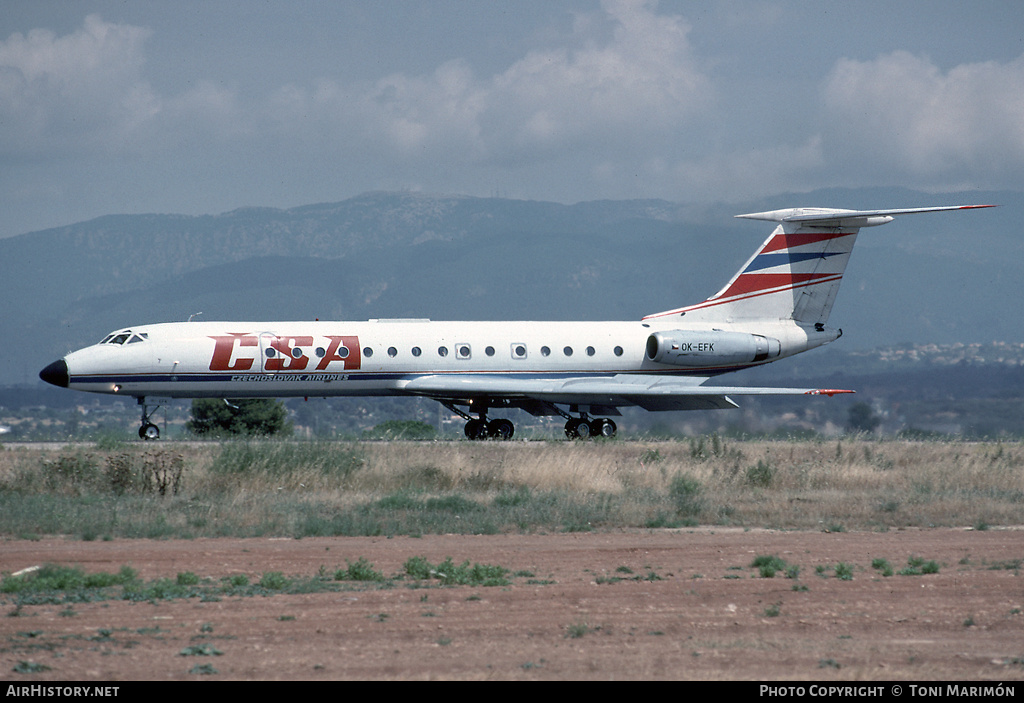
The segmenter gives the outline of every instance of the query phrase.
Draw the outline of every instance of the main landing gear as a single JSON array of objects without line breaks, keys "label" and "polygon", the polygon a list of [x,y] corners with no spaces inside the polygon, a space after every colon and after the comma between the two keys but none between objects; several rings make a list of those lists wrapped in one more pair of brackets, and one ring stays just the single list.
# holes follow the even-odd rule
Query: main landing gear
[{"label": "main landing gear", "polygon": [[[456,407],[453,403],[442,402],[444,406],[467,421],[464,430],[466,437],[471,440],[483,440],[487,439],[506,440],[512,439],[515,429],[513,423],[506,419],[487,420],[487,407],[475,407],[471,410],[479,415],[474,417]],[[558,414],[566,418],[565,433],[568,439],[587,439],[591,437],[612,438],[616,436],[617,428],[615,422],[607,418],[592,418],[584,412],[580,417],[574,417],[551,403],[552,414]]]},{"label": "main landing gear", "polygon": [[487,420],[485,416],[478,419],[471,419],[467,422],[464,430],[467,438],[474,440],[481,440],[491,438],[499,440],[508,440],[512,438],[514,434],[514,424],[510,421],[506,419],[501,419]]},{"label": "main landing gear", "polygon": [[154,441],[159,439],[160,435],[160,429],[151,419],[154,414],[167,405],[169,399],[155,399],[147,403],[145,397],[138,397],[137,402],[142,408],[141,425],[138,431],[139,438],[148,441]]},{"label": "main landing gear", "polygon": [[582,418],[569,418],[565,425],[565,433],[568,439],[586,439],[593,437],[613,438],[618,431],[615,422],[607,418],[588,418],[585,414]]},{"label": "main landing gear", "polygon": [[452,412],[467,420],[464,430],[466,437],[471,440],[483,440],[487,439],[510,440],[514,434],[514,424],[506,419],[487,420],[487,406],[474,410],[480,416],[475,418],[450,403],[441,403]]}]

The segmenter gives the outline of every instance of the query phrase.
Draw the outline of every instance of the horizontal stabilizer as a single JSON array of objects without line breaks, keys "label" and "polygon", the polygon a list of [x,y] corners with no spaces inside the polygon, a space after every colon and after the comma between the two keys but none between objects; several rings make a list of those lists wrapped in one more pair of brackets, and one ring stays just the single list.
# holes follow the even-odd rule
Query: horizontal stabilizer
[{"label": "horizontal stabilizer", "polygon": [[967,205],[963,206],[944,206],[904,209],[870,210],[854,210],[823,208],[791,208],[765,212],[736,215],[736,218],[761,220],[782,223],[791,223],[814,227],[864,227],[880,225],[891,221],[895,216],[931,212],[976,209],[994,207],[994,205]]}]

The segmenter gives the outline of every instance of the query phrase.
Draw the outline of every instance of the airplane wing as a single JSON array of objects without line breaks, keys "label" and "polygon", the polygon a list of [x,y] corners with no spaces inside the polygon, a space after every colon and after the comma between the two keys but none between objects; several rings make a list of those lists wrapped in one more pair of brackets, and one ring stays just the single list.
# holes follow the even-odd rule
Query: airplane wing
[{"label": "airplane wing", "polygon": [[834,389],[720,386],[703,386],[704,378],[686,378],[649,375],[620,374],[612,377],[530,378],[498,375],[458,375],[439,374],[419,377],[408,382],[406,392],[455,403],[485,400],[499,400],[508,405],[521,408],[533,414],[552,414],[544,405],[557,404],[597,406],[603,409],[633,406],[656,411],[735,408],[739,406],[729,397],[744,395],[829,395],[850,393],[854,391]]}]

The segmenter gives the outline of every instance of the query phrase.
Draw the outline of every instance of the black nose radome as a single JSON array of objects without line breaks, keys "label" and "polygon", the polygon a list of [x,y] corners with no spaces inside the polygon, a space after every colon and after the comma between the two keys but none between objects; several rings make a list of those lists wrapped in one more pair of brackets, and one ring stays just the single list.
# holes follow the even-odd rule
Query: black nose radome
[{"label": "black nose radome", "polygon": [[39,374],[40,378],[46,382],[59,387],[67,388],[69,384],[69,374],[68,367],[65,361],[61,359],[50,364],[43,369]]}]

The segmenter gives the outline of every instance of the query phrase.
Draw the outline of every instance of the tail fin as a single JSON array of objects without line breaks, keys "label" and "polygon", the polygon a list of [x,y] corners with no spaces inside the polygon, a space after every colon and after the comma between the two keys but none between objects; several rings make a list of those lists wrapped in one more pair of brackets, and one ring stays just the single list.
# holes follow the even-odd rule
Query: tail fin
[{"label": "tail fin", "polygon": [[688,321],[725,322],[752,320],[793,320],[800,324],[823,326],[828,318],[860,228],[885,224],[892,221],[896,215],[992,207],[988,205],[970,205],[891,210],[860,211],[818,208],[797,208],[741,215],[736,217],[772,221],[780,224],[747,262],[719,292],[699,304],[647,316],[646,319],[685,314]]}]

